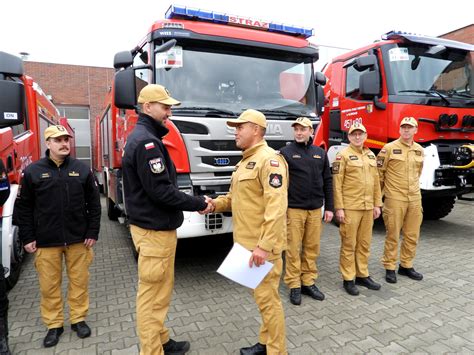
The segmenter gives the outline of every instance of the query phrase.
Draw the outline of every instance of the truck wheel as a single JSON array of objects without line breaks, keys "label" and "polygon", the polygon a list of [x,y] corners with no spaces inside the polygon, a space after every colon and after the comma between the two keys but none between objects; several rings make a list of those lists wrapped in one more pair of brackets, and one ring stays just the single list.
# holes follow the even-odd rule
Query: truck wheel
[{"label": "truck wheel", "polygon": [[443,197],[437,197],[425,198],[422,200],[423,210],[423,218],[426,220],[437,220],[447,216],[450,213],[454,206],[455,200],[455,196],[445,196]]},{"label": "truck wheel", "polygon": [[19,237],[19,231],[18,227],[14,225],[12,228],[13,235],[11,257],[11,268],[9,277],[5,279],[7,288],[10,291],[16,284],[18,282],[25,253],[22,242]]},{"label": "truck wheel", "polygon": [[115,203],[111,199],[107,197],[106,200],[107,215],[110,221],[117,221],[120,214],[116,207],[115,208]]}]

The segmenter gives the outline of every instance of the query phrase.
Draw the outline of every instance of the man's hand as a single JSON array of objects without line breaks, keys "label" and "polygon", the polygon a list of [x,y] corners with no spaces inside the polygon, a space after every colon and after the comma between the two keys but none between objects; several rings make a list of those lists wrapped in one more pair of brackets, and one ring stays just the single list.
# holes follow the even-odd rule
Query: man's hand
[{"label": "man's hand", "polygon": [[214,200],[211,198],[205,195],[204,194],[205,200],[206,204],[207,202],[207,206],[204,210],[197,212],[201,215],[211,213],[215,210],[216,205]]},{"label": "man's hand", "polygon": [[373,218],[376,219],[381,215],[381,207],[374,207],[373,214]]},{"label": "man's hand", "polygon": [[90,248],[94,246],[96,242],[96,240],[91,238],[86,238],[84,241],[84,245],[88,248]]},{"label": "man's hand", "polygon": [[258,267],[264,264],[269,254],[270,253],[258,247],[252,252],[252,254],[249,260],[249,266],[251,269],[252,265],[253,264],[254,264]]},{"label": "man's hand", "polygon": [[336,212],[336,221],[339,223],[345,223],[345,216],[344,209],[337,209]]},{"label": "man's hand", "polygon": [[37,251],[36,245],[36,241],[32,241],[34,242],[29,243],[25,245],[24,244],[24,249],[29,253],[33,253]]},{"label": "man's hand", "polygon": [[328,223],[332,221],[333,217],[333,212],[331,211],[327,211],[327,209],[324,213],[324,222]]}]

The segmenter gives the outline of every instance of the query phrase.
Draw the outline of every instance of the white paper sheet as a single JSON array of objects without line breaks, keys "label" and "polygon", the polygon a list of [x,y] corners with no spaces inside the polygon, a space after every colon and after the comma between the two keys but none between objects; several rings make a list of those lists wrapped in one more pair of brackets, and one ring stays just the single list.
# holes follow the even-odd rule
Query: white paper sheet
[{"label": "white paper sheet", "polygon": [[251,256],[251,252],[246,249],[236,242],[233,247],[223,262],[218,269],[217,272],[233,281],[250,288],[255,289],[272,268],[273,264],[267,261],[262,265],[257,268],[254,264],[251,269],[249,266],[249,260]]}]

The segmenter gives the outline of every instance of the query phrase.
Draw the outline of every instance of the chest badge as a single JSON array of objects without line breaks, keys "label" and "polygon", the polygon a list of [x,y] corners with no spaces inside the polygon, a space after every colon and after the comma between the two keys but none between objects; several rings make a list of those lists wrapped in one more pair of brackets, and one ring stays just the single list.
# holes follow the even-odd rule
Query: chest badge
[{"label": "chest badge", "polygon": [[51,177],[51,174],[49,173],[42,173],[40,176],[41,179],[46,179]]},{"label": "chest badge", "polygon": [[354,155],[350,155],[352,156],[349,156],[350,160],[358,160],[358,157]]},{"label": "chest badge", "polygon": [[256,162],[250,162],[246,165],[246,169],[254,169],[254,168],[256,164]]},{"label": "chest badge", "polygon": [[317,154],[316,154],[312,156],[314,157],[313,158],[317,159],[321,159],[321,156]]},{"label": "chest badge", "polygon": [[74,177],[79,177],[80,175],[79,173],[74,171],[70,171],[68,174],[69,176]]},{"label": "chest badge", "polygon": [[391,152],[393,152],[393,154],[402,154],[402,150],[400,149],[395,149]]},{"label": "chest badge", "polygon": [[291,157],[294,159],[300,159],[301,157],[301,155],[297,154],[295,154]]},{"label": "chest badge", "polygon": [[152,173],[157,174],[161,173],[165,170],[165,166],[161,157],[160,157],[149,160],[149,162],[148,162]]}]

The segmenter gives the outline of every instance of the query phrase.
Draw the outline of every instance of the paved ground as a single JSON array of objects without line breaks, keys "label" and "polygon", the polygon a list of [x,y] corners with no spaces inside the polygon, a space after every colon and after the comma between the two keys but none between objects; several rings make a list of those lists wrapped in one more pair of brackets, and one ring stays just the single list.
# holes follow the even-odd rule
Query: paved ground
[{"label": "paved ground", "polygon": [[[461,201],[456,204],[454,212],[444,220],[424,223],[415,268],[426,276],[420,283],[400,276],[396,286],[383,282],[384,272],[379,262],[383,245],[383,225],[379,223],[375,226],[370,267],[373,278],[382,282],[382,291],[370,291],[362,288],[360,297],[351,297],[344,292],[338,269],[339,236],[336,227],[327,225],[322,238],[321,256],[318,261],[321,275],[317,283],[326,295],[326,300],[322,302],[314,301],[304,296],[302,305],[298,307],[290,304],[287,298],[287,288],[281,286],[287,322],[288,351],[293,354],[336,353],[340,354],[373,353],[474,353],[474,234],[473,221],[474,203]],[[92,337],[82,340],[67,325],[59,343],[54,349],[42,349],[42,340],[46,331],[40,319],[38,284],[31,257],[26,261],[20,281],[10,293],[10,343],[13,354],[138,354],[138,340],[135,329],[135,298],[137,279],[137,269],[125,228],[105,217],[102,221],[101,238],[96,248],[96,257],[92,267],[90,291],[91,301],[89,323],[92,328]],[[175,292],[167,323],[174,338],[191,340],[191,354],[237,354],[239,348],[256,343],[260,318],[251,294],[244,288],[227,281],[215,272],[231,246],[231,237],[181,240],[178,245]]]}]

